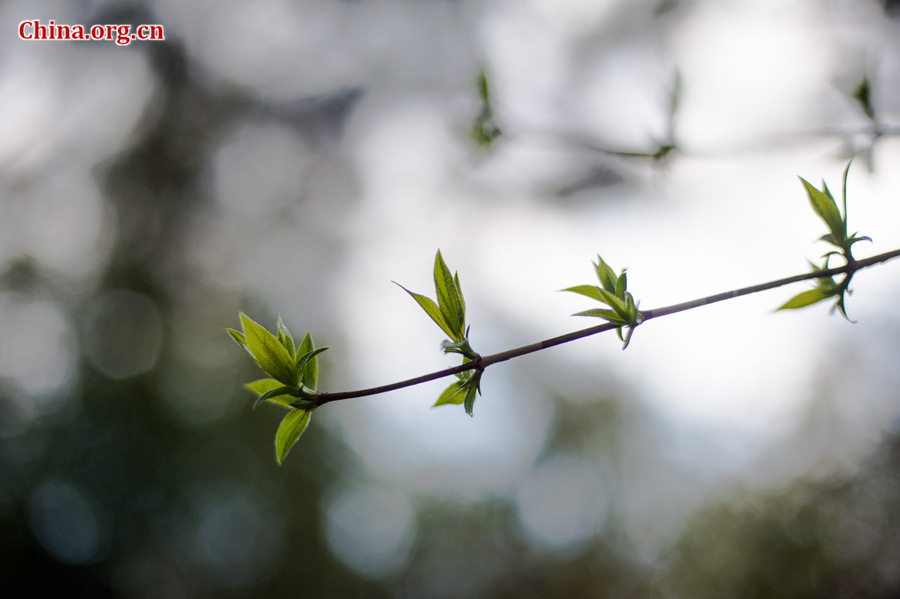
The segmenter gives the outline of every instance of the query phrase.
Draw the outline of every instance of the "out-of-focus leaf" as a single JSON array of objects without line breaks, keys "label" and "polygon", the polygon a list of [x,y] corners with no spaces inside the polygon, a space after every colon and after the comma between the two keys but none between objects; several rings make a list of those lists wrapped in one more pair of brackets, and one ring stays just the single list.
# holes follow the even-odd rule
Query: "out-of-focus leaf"
[{"label": "out-of-focus leaf", "polygon": [[478,146],[483,147],[489,147],[498,137],[502,135],[502,131],[494,121],[492,103],[490,89],[487,77],[483,68],[476,79],[476,87],[482,103],[481,109],[472,126],[469,131],[469,135]]},{"label": "out-of-focus leaf", "polygon": [[625,292],[627,288],[627,276],[624,270],[618,278],[616,282],[615,294],[619,297],[625,297]]},{"label": "out-of-focus leaf", "polygon": [[294,360],[288,351],[274,335],[241,312],[240,314],[247,345],[254,358],[261,368],[271,376],[285,385],[296,386],[298,382],[294,366]]},{"label": "out-of-focus leaf", "polygon": [[450,404],[454,405],[458,405],[462,404],[465,398],[466,391],[465,380],[457,380],[450,384],[442,393],[436,402],[433,407]]},{"label": "out-of-focus leaf", "polygon": [[589,285],[577,285],[560,291],[576,293],[598,301],[604,302],[601,297],[599,288],[597,286]]},{"label": "out-of-focus leaf", "polygon": [[840,245],[846,236],[846,226],[833,199],[813,186],[804,179],[800,178],[805,188],[814,211],[818,214],[828,227],[834,239],[839,242],[835,245]]},{"label": "out-of-focus leaf", "polygon": [[591,309],[575,313],[574,316],[582,316],[597,317],[605,319],[615,324],[624,324],[624,321],[614,312],[610,310],[601,309]]},{"label": "out-of-focus leaf", "polygon": [[284,458],[295,444],[306,429],[309,423],[311,414],[309,410],[294,409],[287,414],[281,422],[275,436],[275,449],[277,462],[281,464]]},{"label": "out-of-focus leaf", "polygon": [[871,98],[871,85],[866,74],[852,94],[852,96],[860,105],[867,117],[871,120],[875,121],[875,110]]},{"label": "out-of-focus leaf", "polygon": [[620,338],[624,343],[622,347],[623,351],[627,348],[629,344],[634,331],[634,327],[628,327],[627,330],[623,338],[622,332],[622,328],[618,329]]},{"label": "out-of-focus leaf", "polygon": [[599,292],[602,298],[602,301],[607,304],[622,318],[627,318],[627,310],[626,303],[621,298],[617,297],[614,293],[606,291],[605,289],[600,289]]},{"label": "out-of-focus leaf", "polygon": [[598,262],[594,264],[595,269],[598,279],[605,290],[611,293],[615,293],[616,279],[616,275],[612,268],[598,255]]},{"label": "out-of-focus leaf", "polygon": [[800,293],[784,304],[777,310],[797,309],[809,306],[835,296],[834,291],[820,287],[814,289],[808,290]]}]

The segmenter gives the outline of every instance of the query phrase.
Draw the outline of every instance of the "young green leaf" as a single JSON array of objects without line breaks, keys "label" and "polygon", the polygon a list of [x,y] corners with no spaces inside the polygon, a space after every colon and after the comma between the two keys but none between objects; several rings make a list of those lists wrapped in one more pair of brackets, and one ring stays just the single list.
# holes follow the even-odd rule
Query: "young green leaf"
[{"label": "young green leaf", "polygon": [[296,351],[293,338],[290,332],[284,323],[280,314],[278,314],[276,327],[277,329],[277,338],[288,351],[292,358],[296,356]]},{"label": "young green leaf", "polygon": [[453,332],[444,317],[438,305],[431,299],[426,296],[412,292],[401,285],[395,282],[398,286],[409,294],[423,309],[428,315],[448,336],[453,337]]},{"label": "young green leaf", "polygon": [[260,379],[244,385],[244,387],[258,396],[278,387],[282,386],[282,383],[272,378],[266,378],[264,379]]},{"label": "young green leaf", "polygon": [[[311,360],[315,360],[317,355],[330,348],[326,346],[307,352],[301,356],[298,355],[296,368],[297,370],[298,376],[302,378],[308,364]],[[315,376],[313,378],[317,379],[318,372],[317,364],[313,367]],[[313,389],[315,387],[309,387]]]},{"label": "young green leaf", "polygon": [[227,328],[227,331],[234,341],[240,346],[244,349],[252,356],[254,356],[248,345],[246,338],[244,334],[235,330],[231,328]]},{"label": "young green leaf", "polygon": [[254,408],[264,401],[286,406],[296,399],[293,395],[270,395],[264,399],[260,399],[268,393],[276,389],[285,387],[280,382],[274,379],[268,378],[254,381],[245,385],[245,388],[255,394],[257,398],[253,406]]},{"label": "young green leaf", "polygon": [[315,350],[312,338],[310,333],[308,332],[301,343],[297,350],[299,358],[295,367],[295,372],[302,385],[313,390],[317,389],[318,371],[318,367],[316,355],[329,348],[326,347]]},{"label": "young green leaf", "polygon": [[808,290],[800,293],[777,309],[780,310],[797,309],[809,306],[835,296],[835,290],[828,289],[821,287]]},{"label": "young green leaf", "polygon": [[628,314],[625,301],[613,293],[609,292],[604,289],[600,289],[599,292],[603,302],[610,306],[622,319],[627,319]]},{"label": "young green leaf", "polygon": [[835,244],[840,246],[846,236],[846,224],[842,218],[834,200],[830,195],[819,190],[805,180],[800,178],[806,190],[810,203],[815,211],[825,223],[828,227],[834,239],[839,243]]},{"label": "young green leaf", "polygon": [[288,405],[301,395],[301,391],[298,387],[282,386],[268,391],[259,396],[254,404],[254,409],[264,402],[270,400],[281,405]]},{"label": "young green leaf", "polygon": [[450,384],[439,397],[433,407],[437,407],[443,405],[459,405],[464,402],[466,391],[466,380],[457,380]]},{"label": "young green leaf", "polygon": [[626,322],[621,319],[619,315],[612,311],[596,308],[598,309],[590,309],[573,314],[573,316],[584,316],[604,318],[614,324],[626,324]]},{"label": "young green leaf", "polygon": [[613,269],[598,255],[598,262],[594,264],[595,269],[598,279],[601,283],[603,289],[611,293],[615,293],[616,284],[617,278]]},{"label": "young green leaf", "polygon": [[466,306],[464,298],[459,279],[458,272],[454,273],[454,282],[458,293],[459,301],[462,307],[463,314],[465,314]]},{"label": "young green leaf", "polygon": [[847,201],[847,184],[849,172],[853,161],[852,157],[844,170],[842,178],[842,191],[843,213],[843,218],[845,230],[845,234],[848,220]]},{"label": "young green leaf", "polygon": [[576,293],[604,303],[600,293],[600,288],[592,285],[579,285],[560,290],[562,291]]},{"label": "young green leaf", "polygon": [[294,359],[282,343],[270,332],[241,312],[240,314],[247,346],[256,361],[264,371],[285,385],[297,386],[298,382],[294,366]]},{"label": "young green leaf", "polygon": [[282,420],[276,433],[275,440],[276,461],[281,464],[284,458],[306,429],[309,423],[311,414],[310,410],[305,410],[296,409],[290,411]]},{"label": "young green leaf", "polygon": [[615,295],[624,299],[627,286],[627,274],[623,271],[621,275],[617,278],[615,289]]},{"label": "young green leaf", "polygon": [[461,341],[465,336],[465,317],[463,304],[454,278],[438,250],[435,260],[434,271],[434,282],[441,313],[451,332],[450,336],[455,341]]},{"label": "young green leaf", "polygon": [[476,371],[469,380],[465,382],[466,392],[464,406],[466,412],[469,416],[473,416],[474,402],[475,404],[476,397],[480,392],[480,382],[482,371]]}]

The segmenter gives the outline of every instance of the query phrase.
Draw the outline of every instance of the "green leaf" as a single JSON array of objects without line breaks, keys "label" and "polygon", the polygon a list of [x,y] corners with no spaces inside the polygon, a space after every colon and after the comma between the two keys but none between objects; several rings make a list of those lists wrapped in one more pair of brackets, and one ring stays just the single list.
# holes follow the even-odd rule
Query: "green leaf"
[{"label": "green leaf", "polygon": [[283,385],[278,381],[271,378],[267,378],[265,379],[260,379],[244,385],[244,387],[258,396]]},{"label": "green leaf", "polygon": [[451,404],[456,405],[462,404],[465,398],[466,388],[466,380],[459,380],[452,383],[440,396],[433,406],[434,407]]},{"label": "green leaf", "polygon": [[[286,386],[281,386],[266,392],[259,396],[254,404],[254,409],[264,402],[269,400],[282,405],[288,405],[301,395],[300,389],[296,387]],[[291,397],[291,399],[284,399],[287,397]],[[276,398],[282,398],[280,400]]]},{"label": "green leaf", "polygon": [[434,279],[438,302],[445,321],[451,330],[451,338],[455,341],[461,341],[465,336],[465,317],[463,305],[453,276],[443,259],[439,250],[435,257]]},{"label": "green leaf", "polygon": [[304,399],[299,399],[292,401],[289,405],[290,407],[305,410],[309,410],[311,411],[316,408],[316,403],[314,400]]},{"label": "green leaf", "polygon": [[454,275],[454,281],[458,294],[460,303],[462,307],[463,313],[465,315],[466,306],[457,271]]},{"label": "green leaf", "polygon": [[560,290],[564,292],[570,292],[579,294],[604,303],[600,294],[600,290],[597,286],[589,285],[579,285]]},{"label": "green leaf", "polygon": [[235,330],[231,328],[227,328],[227,330],[230,335],[235,342],[244,349],[253,357],[253,353],[251,352],[244,334]]},{"label": "green leaf", "polygon": [[834,291],[821,287],[809,290],[800,293],[780,307],[778,310],[797,309],[809,306],[834,296]]},{"label": "green leaf", "polygon": [[[258,398],[273,390],[284,386],[279,381],[270,378],[254,381],[245,385],[246,388],[257,396],[257,403],[254,403],[254,408],[259,401]],[[269,401],[283,405],[288,405],[294,398],[288,399],[284,396],[279,396],[282,398],[276,397],[267,398]]]},{"label": "green leaf", "polygon": [[620,339],[622,339],[624,343],[622,347],[623,351],[628,347],[634,331],[634,327],[628,327],[626,334],[623,339],[621,332],[621,327],[619,330],[620,335]]},{"label": "green leaf", "polygon": [[598,263],[594,263],[595,270],[599,281],[605,290],[611,293],[615,293],[616,282],[617,278],[613,269],[598,255]]},{"label": "green leaf", "polygon": [[481,147],[488,147],[503,133],[494,121],[489,85],[486,75],[483,69],[479,73],[476,81],[476,85],[482,104],[480,112],[476,118],[469,132],[470,137]]},{"label": "green leaf", "polygon": [[284,323],[280,314],[278,314],[277,321],[277,338],[289,352],[293,359],[296,355],[296,351],[293,338],[289,330]]},{"label": "green leaf", "polygon": [[331,348],[325,346],[323,347],[317,348],[304,353],[302,356],[298,354],[297,361],[297,367],[299,373],[300,369],[304,368],[309,361],[317,355]]},{"label": "green leaf", "polygon": [[627,276],[624,270],[616,282],[615,293],[618,297],[623,298],[625,297],[625,293],[627,286]]},{"label": "green leaf", "polygon": [[603,302],[607,304],[623,319],[627,319],[628,315],[628,312],[626,304],[623,299],[618,297],[613,293],[609,292],[604,289],[600,289],[599,292],[601,295]]},{"label": "green leaf", "polygon": [[573,316],[586,316],[602,318],[608,320],[614,324],[625,324],[625,321],[617,314],[611,310],[599,309],[591,309],[573,314]]},{"label": "green leaf", "polygon": [[466,413],[470,416],[474,416],[473,411],[476,398],[477,394],[477,387],[473,385],[469,385],[466,390],[464,406]]},{"label": "green leaf", "polygon": [[476,80],[476,85],[479,96],[483,103],[488,104],[490,103],[490,93],[488,81],[484,69],[481,69]]},{"label": "green leaf", "polygon": [[[315,350],[311,335],[308,331],[300,345],[297,349],[300,359],[295,367],[295,372],[297,377],[304,386],[314,390],[317,388],[318,372],[318,368],[316,354],[329,348],[326,347]],[[307,359],[302,366],[298,363],[305,358]]]},{"label": "green leaf", "polygon": [[866,74],[852,94],[852,96],[860,105],[867,117],[871,120],[875,121],[875,110],[871,100],[871,85]]},{"label": "green leaf", "polygon": [[832,312],[835,310],[839,310],[844,318],[849,322],[855,324],[856,322],[849,318],[847,314],[845,309],[844,298],[844,294],[840,294],[839,298],[835,304],[832,308]]},{"label": "green leaf", "polygon": [[240,313],[242,323],[248,348],[256,361],[262,369],[274,378],[286,385],[297,386],[298,382],[294,366],[294,360],[288,351],[274,335],[244,314]]},{"label": "green leaf", "polygon": [[453,337],[453,332],[445,320],[440,309],[434,301],[426,296],[412,292],[401,285],[395,282],[400,287],[410,295],[431,318],[448,336]]},{"label": "green leaf", "polygon": [[297,409],[289,412],[281,422],[275,436],[275,447],[277,463],[281,464],[284,458],[295,444],[306,429],[309,423],[311,414],[310,410],[303,410]]},{"label": "green leaf", "polygon": [[834,239],[838,241],[838,246],[846,236],[846,226],[842,218],[835,202],[833,198],[814,187],[805,180],[806,179],[800,179],[804,186],[808,195],[810,202],[814,210],[827,225]]}]

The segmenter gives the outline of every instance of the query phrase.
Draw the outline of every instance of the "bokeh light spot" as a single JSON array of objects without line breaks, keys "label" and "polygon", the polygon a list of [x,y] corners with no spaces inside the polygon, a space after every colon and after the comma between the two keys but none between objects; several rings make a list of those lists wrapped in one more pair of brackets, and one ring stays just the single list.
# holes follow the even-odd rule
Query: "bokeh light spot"
[{"label": "bokeh light spot", "polygon": [[609,491],[596,467],[577,458],[557,456],[536,467],[532,475],[525,480],[517,491],[516,496],[519,518],[531,538],[539,544],[559,548],[587,539],[598,532],[605,519],[609,505]]},{"label": "bokeh light spot", "polygon": [[151,370],[155,364],[162,344],[162,319],[154,302],[145,295],[128,290],[114,289],[104,293],[91,303],[86,312],[84,336],[84,344],[87,355],[93,365],[104,374],[115,379],[123,379]]},{"label": "bokeh light spot", "polygon": [[43,483],[31,497],[28,505],[31,528],[36,538],[46,551],[62,562],[73,564],[81,564],[91,562],[99,557],[102,548],[101,521],[91,501],[79,489],[68,483],[55,479],[51,479]]},{"label": "bokeh light spot", "polygon": [[406,496],[397,490],[382,488],[360,486],[352,489],[345,490],[329,503],[326,522],[326,539],[331,550],[343,562],[362,574],[374,577],[381,577],[395,573],[405,565],[415,536],[415,527],[411,505]]}]

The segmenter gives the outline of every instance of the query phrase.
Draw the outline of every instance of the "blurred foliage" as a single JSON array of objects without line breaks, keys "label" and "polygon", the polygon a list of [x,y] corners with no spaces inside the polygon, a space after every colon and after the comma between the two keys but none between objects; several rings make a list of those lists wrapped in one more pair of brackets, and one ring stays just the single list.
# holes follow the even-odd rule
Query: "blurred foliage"
[{"label": "blurred foliage", "polygon": [[673,553],[666,583],[676,590],[678,596],[697,598],[714,597],[754,598],[849,597],[870,598],[898,596],[900,588],[900,438],[888,437],[851,478],[837,476],[820,480],[798,480],[782,491],[771,493],[744,493],[731,502],[712,507],[698,514]]}]

